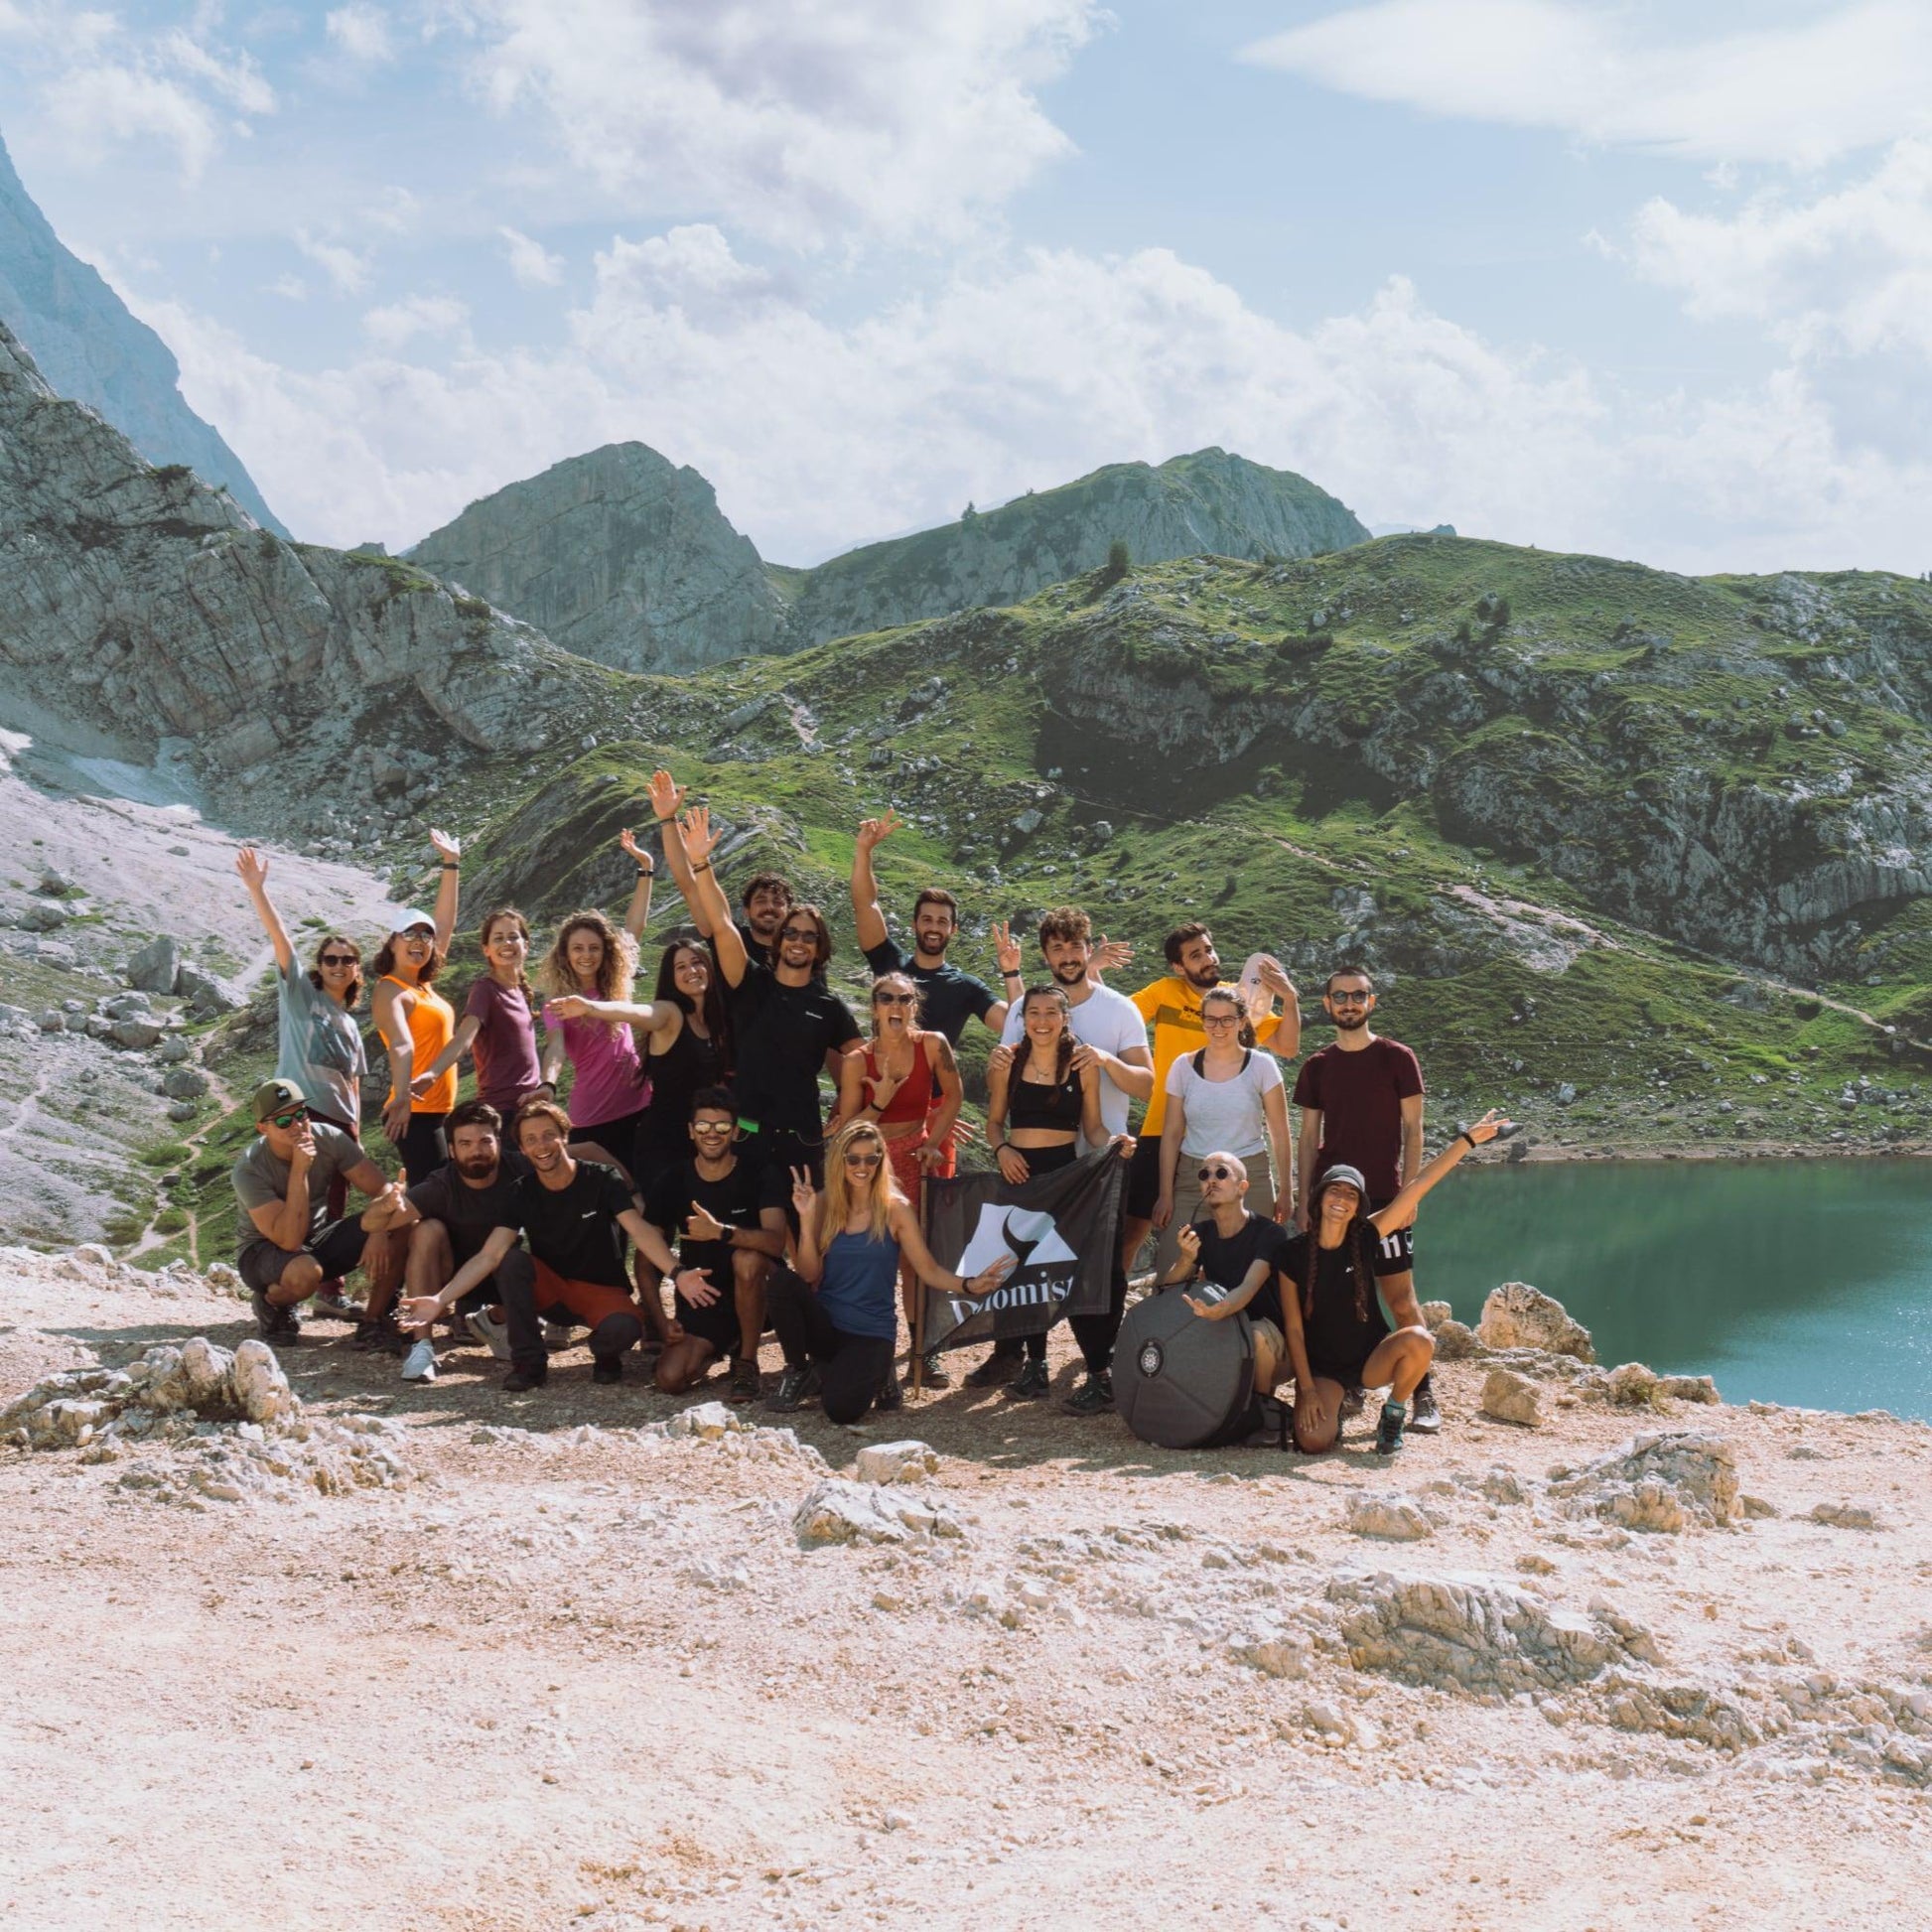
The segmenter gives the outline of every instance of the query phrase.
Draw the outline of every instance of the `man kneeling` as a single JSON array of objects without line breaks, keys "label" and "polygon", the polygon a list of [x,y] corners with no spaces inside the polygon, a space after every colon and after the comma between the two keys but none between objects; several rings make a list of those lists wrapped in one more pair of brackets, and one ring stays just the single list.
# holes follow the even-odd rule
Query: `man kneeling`
[{"label": "man kneeling", "polygon": [[[643,1325],[626,1271],[626,1236],[662,1273],[673,1274],[677,1265],[668,1246],[635,1208],[628,1185],[612,1167],[577,1160],[568,1152],[569,1116],[554,1102],[532,1098],[519,1107],[512,1126],[516,1148],[533,1170],[518,1181],[502,1211],[511,1218],[493,1229],[475,1258],[458,1270],[437,1294],[412,1300],[404,1306],[404,1325],[422,1333],[492,1275],[503,1291],[512,1370],[502,1386],[517,1394],[544,1385],[548,1362],[540,1324],[547,1318],[589,1325],[594,1382],[621,1382],[622,1356],[642,1335]],[[527,1289],[502,1273],[503,1260],[514,1248],[520,1232],[528,1236],[533,1284]]]},{"label": "man kneeling", "polygon": [[654,1184],[645,1208],[645,1221],[668,1242],[677,1240],[684,1273],[675,1294],[675,1315],[654,1371],[657,1389],[680,1395],[702,1379],[713,1360],[729,1353],[735,1358],[729,1398],[735,1405],[756,1402],[761,1391],[759,1361],[767,1277],[784,1247],[786,1186],[781,1168],[747,1164],[736,1153],[737,1113],[729,1091],[707,1087],[694,1094],[689,1129],[695,1157],[666,1171]]},{"label": "man kneeling", "polygon": [[[417,1218],[398,1185],[341,1129],[312,1119],[304,1094],[289,1080],[276,1078],[259,1085],[252,1100],[258,1136],[234,1163],[230,1181],[252,1234],[239,1251],[236,1266],[249,1290],[260,1336],[271,1343],[288,1344],[303,1339],[295,1308],[329,1279],[340,1279],[359,1265],[369,1281],[371,1301],[392,1294],[401,1262],[401,1232]],[[327,1222],[326,1205],[331,1181],[340,1176],[372,1200],[362,1215]]]},{"label": "man kneeling", "polygon": [[1272,1218],[1255,1215],[1245,1206],[1250,1180],[1243,1161],[1220,1151],[1204,1156],[1197,1173],[1204,1218],[1181,1229],[1175,1240],[1180,1256],[1161,1285],[1173,1288],[1197,1277],[1226,1291],[1215,1301],[1187,1295],[1185,1304],[1203,1319],[1222,1320],[1244,1312],[1249,1316],[1254,1340],[1254,1389],[1258,1395],[1269,1396],[1291,1367],[1277,1277],[1289,1242],[1286,1229]]}]

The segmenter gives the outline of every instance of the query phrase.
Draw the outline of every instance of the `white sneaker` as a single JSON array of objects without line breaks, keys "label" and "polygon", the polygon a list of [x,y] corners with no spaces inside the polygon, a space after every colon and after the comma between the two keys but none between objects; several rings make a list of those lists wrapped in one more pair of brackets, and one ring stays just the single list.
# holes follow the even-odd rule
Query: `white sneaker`
[{"label": "white sneaker", "polygon": [[570,1348],[574,1331],[571,1324],[546,1320],[543,1325],[544,1344],[547,1351],[557,1351]]},{"label": "white sneaker", "polygon": [[436,1361],[433,1343],[425,1336],[413,1342],[404,1356],[401,1369],[401,1379],[406,1382],[419,1383],[433,1382],[436,1377]]},{"label": "white sneaker", "polygon": [[511,1357],[506,1323],[492,1320],[486,1310],[476,1310],[466,1317],[469,1333],[486,1345],[492,1356],[499,1360],[508,1361]]}]

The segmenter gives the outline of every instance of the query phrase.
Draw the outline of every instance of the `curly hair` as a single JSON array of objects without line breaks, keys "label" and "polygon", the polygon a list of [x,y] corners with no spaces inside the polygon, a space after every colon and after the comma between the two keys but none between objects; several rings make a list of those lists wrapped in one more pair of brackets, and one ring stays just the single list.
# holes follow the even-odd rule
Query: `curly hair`
[{"label": "curly hair", "polygon": [[595,932],[603,948],[596,975],[596,998],[603,1002],[629,1003],[637,964],[637,942],[627,930],[615,926],[603,911],[592,908],[575,913],[560,926],[553,943],[536,970],[536,984],[542,992],[553,997],[576,995],[579,991],[578,977],[569,960],[569,944],[573,935],[581,931]]}]

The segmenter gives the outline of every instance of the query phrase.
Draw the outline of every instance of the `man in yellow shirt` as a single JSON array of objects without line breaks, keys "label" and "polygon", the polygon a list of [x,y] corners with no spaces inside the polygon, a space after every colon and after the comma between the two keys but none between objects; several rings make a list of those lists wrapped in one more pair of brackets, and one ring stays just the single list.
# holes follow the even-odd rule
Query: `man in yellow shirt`
[{"label": "man in yellow shirt", "polygon": [[[1161,1187],[1161,1144],[1168,1072],[1175,1060],[1206,1045],[1206,1035],[1199,1008],[1203,995],[1225,985],[1209,927],[1197,921],[1176,926],[1163,940],[1169,974],[1128,997],[1148,1025],[1152,1040],[1155,1081],[1128,1175],[1124,1251],[1129,1270],[1149,1235]],[[1249,1012],[1257,1042],[1288,1061],[1299,1053],[1301,1022],[1297,990],[1278,961],[1264,954],[1259,969],[1261,987],[1267,995],[1267,1012]],[[1280,1015],[1273,1011],[1278,998],[1283,1005]]]}]

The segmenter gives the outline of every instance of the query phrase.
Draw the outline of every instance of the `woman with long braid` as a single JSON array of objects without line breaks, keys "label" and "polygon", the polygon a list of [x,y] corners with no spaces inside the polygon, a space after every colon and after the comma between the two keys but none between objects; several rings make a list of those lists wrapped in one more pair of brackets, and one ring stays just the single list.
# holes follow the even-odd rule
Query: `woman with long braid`
[{"label": "woman with long braid", "polygon": [[[1335,1165],[1316,1177],[1309,1210],[1310,1231],[1289,1241],[1282,1255],[1280,1272],[1288,1353],[1297,1391],[1293,1414],[1295,1441],[1306,1453],[1332,1449],[1339,1431],[1340,1410],[1348,1388],[1389,1387],[1374,1445],[1378,1453],[1395,1453],[1401,1446],[1409,1399],[1433,1360],[1434,1339],[1419,1319],[1392,1330],[1376,1297],[1375,1277],[1407,1272],[1409,1258],[1384,1246],[1385,1237],[1413,1224],[1423,1197],[1455,1167],[1465,1153],[1514,1130],[1493,1109],[1458,1135],[1381,1210],[1366,1214],[1367,1181],[1357,1169]],[[1231,1301],[1200,1311],[1206,1318],[1221,1318],[1237,1310]]]}]

